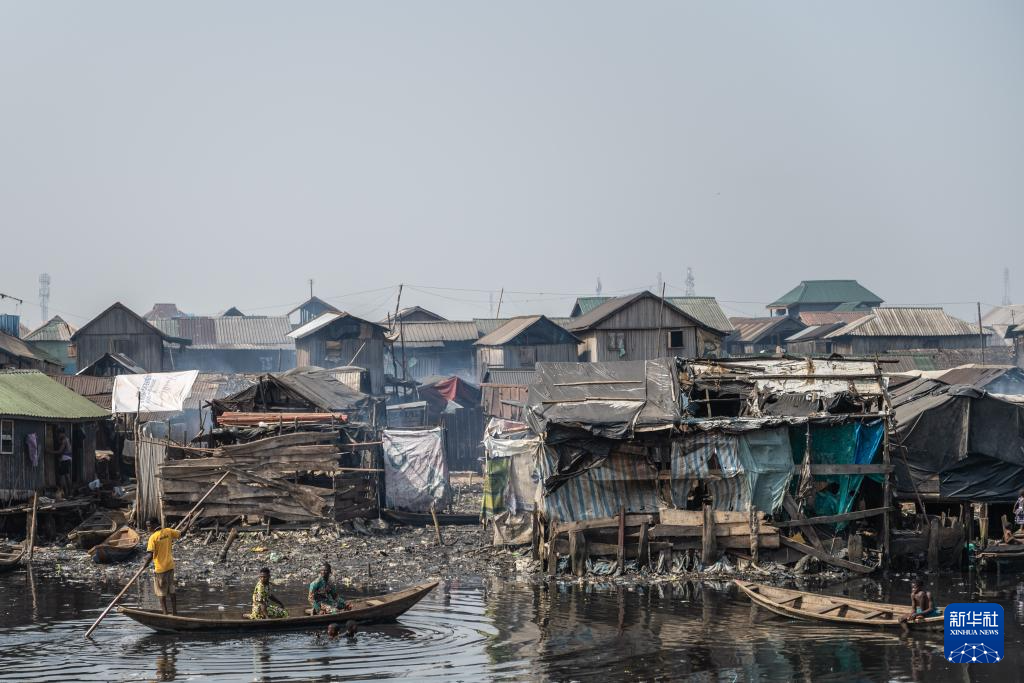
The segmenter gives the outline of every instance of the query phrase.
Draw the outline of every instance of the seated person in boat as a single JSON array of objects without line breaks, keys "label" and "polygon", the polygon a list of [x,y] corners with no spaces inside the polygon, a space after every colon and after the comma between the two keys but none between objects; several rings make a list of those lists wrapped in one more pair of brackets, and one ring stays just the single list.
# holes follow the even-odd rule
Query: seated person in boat
[{"label": "seated person in boat", "polygon": [[154,571],[153,581],[154,591],[159,598],[163,614],[168,614],[167,599],[169,595],[171,603],[171,613],[176,615],[176,594],[174,574],[175,563],[172,553],[172,542],[182,536],[180,532],[172,528],[160,528],[156,520],[150,519],[147,523],[147,529],[150,533],[147,545],[147,552],[146,565],[152,560]]},{"label": "seated person in boat", "polygon": [[331,565],[325,562],[322,566],[320,576],[313,582],[309,586],[308,598],[311,604],[313,615],[328,614],[334,613],[348,609],[346,602],[340,594],[331,578],[332,570]]},{"label": "seated person in boat", "polygon": [[929,591],[925,590],[922,582],[919,578],[912,581],[912,589],[911,594],[913,611],[901,619],[901,622],[917,622],[929,617],[934,617],[939,615],[933,604],[932,597]]},{"label": "seated person in boat", "polygon": [[271,581],[269,568],[265,567],[260,570],[259,576],[252,595],[252,608],[249,619],[275,619],[287,617],[288,614],[282,602],[270,593]]}]

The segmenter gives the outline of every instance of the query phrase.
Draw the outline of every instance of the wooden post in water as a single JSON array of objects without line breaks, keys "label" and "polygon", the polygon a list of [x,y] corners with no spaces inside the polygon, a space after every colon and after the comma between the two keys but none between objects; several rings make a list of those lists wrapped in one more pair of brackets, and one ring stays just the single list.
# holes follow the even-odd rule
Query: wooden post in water
[{"label": "wooden post in water", "polygon": [[751,559],[752,563],[756,565],[759,561],[759,520],[756,506],[750,505],[750,512],[749,520],[750,530],[750,546],[749,544]]},{"label": "wooden post in water", "polygon": [[987,547],[988,543],[989,517],[987,503],[982,503],[980,509],[979,527],[980,541],[980,547],[983,549]]},{"label": "wooden post in water", "polygon": [[889,423],[887,419],[883,424],[884,431],[883,436],[883,463],[886,467],[886,471],[883,486],[883,504],[886,509],[883,519],[883,550],[882,565],[886,568],[890,567],[891,555],[892,523],[893,508],[892,487],[892,473],[889,468],[891,461],[889,441]]},{"label": "wooden post in water", "polygon": [[932,518],[929,523],[928,552],[928,567],[930,571],[938,571],[939,567],[940,544],[940,540],[942,532],[942,527],[939,518]]},{"label": "wooden post in water", "polygon": [[717,547],[715,531],[715,518],[714,511],[710,505],[704,503],[703,509],[702,544],[702,565],[707,566],[713,564],[717,559]]},{"label": "wooden post in water", "polygon": [[547,575],[552,578],[557,572],[557,552],[556,548],[557,530],[557,524],[553,521],[549,523],[546,561],[547,565]]},{"label": "wooden post in water", "polygon": [[640,568],[650,568],[650,551],[648,535],[648,522],[644,521],[640,525],[638,548],[638,564]]},{"label": "wooden post in water", "polygon": [[617,566],[616,573],[620,574],[624,571],[625,555],[625,507],[620,508],[618,523]]},{"label": "wooden post in water", "polygon": [[27,541],[28,545],[27,552],[27,562],[30,564],[33,558],[36,533],[38,498],[38,491],[33,496],[33,502],[31,514],[29,522],[29,528]]}]

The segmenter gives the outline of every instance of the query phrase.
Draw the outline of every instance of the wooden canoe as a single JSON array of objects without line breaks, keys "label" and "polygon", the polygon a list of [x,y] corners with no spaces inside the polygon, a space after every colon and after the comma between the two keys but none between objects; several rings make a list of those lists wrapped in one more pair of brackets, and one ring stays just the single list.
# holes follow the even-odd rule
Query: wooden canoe
[{"label": "wooden canoe", "polygon": [[227,616],[223,613],[209,616],[182,616],[166,615],[159,612],[125,607],[118,608],[121,613],[138,622],[157,631],[180,633],[205,632],[242,632],[322,628],[331,623],[343,624],[350,620],[363,624],[383,623],[394,621],[418,602],[437,585],[436,581],[418,585],[399,591],[375,597],[350,600],[351,609],[335,614],[311,616],[301,614],[302,608],[293,607],[288,610],[299,615],[276,619],[250,619],[244,616]]},{"label": "wooden canoe", "polygon": [[81,548],[87,550],[102,542],[117,530],[119,523],[108,514],[102,513],[96,513],[85,520],[77,527],[68,534],[68,538]]},{"label": "wooden canoe", "polygon": [[116,531],[99,544],[87,551],[93,558],[93,562],[102,564],[122,562],[130,558],[137,552],[140,542],[140,536],[132,527],[124,526]]},{"label": "wooden canoe", "polygon": [[[774,587],[735,579],[735,584],[757,605],[782,616],[799,619],[878,628],[900,628],[900,619],[911,611],[910,606],[856,600],[840,597]],[[940,615],[907,624],[910,629],[943,628],[944,619],[939,608]]]},{"label": "wooden canoe", "polygon": [[[393,523],[409,526],[433,526],[433,519],[431,513],[416,513],[383,509],[380,512],[382,518]],[[437,513],[438,525],[480,525],[480,514],[459,514]]]},{"label": "wooden canoe", "polygon": [[0,573],[10,572],[17,568],[26,552],[26,548],[25,544],[21,544],[8,551],[0,550]]}]

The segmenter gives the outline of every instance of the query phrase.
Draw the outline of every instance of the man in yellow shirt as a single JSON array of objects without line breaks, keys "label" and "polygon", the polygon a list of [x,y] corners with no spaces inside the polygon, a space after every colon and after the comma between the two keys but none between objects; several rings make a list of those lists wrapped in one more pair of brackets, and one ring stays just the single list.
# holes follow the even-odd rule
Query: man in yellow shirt
[{"label": "man in yellow shirt", "polygon": [[174,561],[171,550],[172,542],[181,536],[180,532],[172,528],[160,528],[155,520],[150,519],[147,523],[147,529],[150,533],[147,545],[147,563],[151,560],[154,566],[154,575],[153,584],[155,593],[159,597],[163,613],[167,615],[167,596],[171,601],[171,613],[176,615],[176,600],[174,574]]}]

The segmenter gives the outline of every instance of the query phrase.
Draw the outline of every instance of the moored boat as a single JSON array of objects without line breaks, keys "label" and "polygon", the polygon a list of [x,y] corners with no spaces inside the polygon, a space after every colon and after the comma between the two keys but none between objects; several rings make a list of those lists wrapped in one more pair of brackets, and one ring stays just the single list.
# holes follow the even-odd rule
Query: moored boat
[{"label": "moored boat", "polygon": [[374,597],[354,599],[348,601],[352,608],[339,613],[322,615],[299,615],[276,619],[251,619],[244,615],[230,616],[220,613],[216,615],[196,616],[166,615],[160,612],[126,607],[118,608],[122,614],[148,627],[158,631],[179,633],[290,630],[322,627],[334,622],[351,620],[361,624],[384,623],[394,621],[418,602],[437,585],[435,581],[418,585],[396,592]]},{"label": "moored boat", "polygon": [[[799,619],[878,628],[901,627],[901,618],[911,611],[911,606],[855,600],[840,596],[826,595],[776,587],[735,579],[735,584],[757,605],[782,616]],[[938,615],[921,620],[907,623],[909,629],[943,628],[942,608],[938,608]]]},{"label": "moored boat", "polygon": [[26,552],[25,544],[21,544],[9,550],[0,550],[0,573],[12,571],[17,568]]},{"label": "moored boat", "polygon": [[105,540],[91,548],[88,552],[93,558],[93,562],[102,564],[122,562],[132,557],[138,550],[141,536],[131,527],[124,526],[119,529],[109,536]]},{"label": "moored boat", "polygon": [[[380,517],[390,522],[410,526],[433,526],[433,516],[429,513],[414,513],[395,510],[383,509]],[[473,525],[480,524],[480,514],[464,514],[436,513],[439,525]]]},{"label": "moored boat", "polygon": [[87,550],[102,542],[117,530],[119,524],[110,514],[99,512],[89,517],[68,534],[68,538],[81,548]]}]

